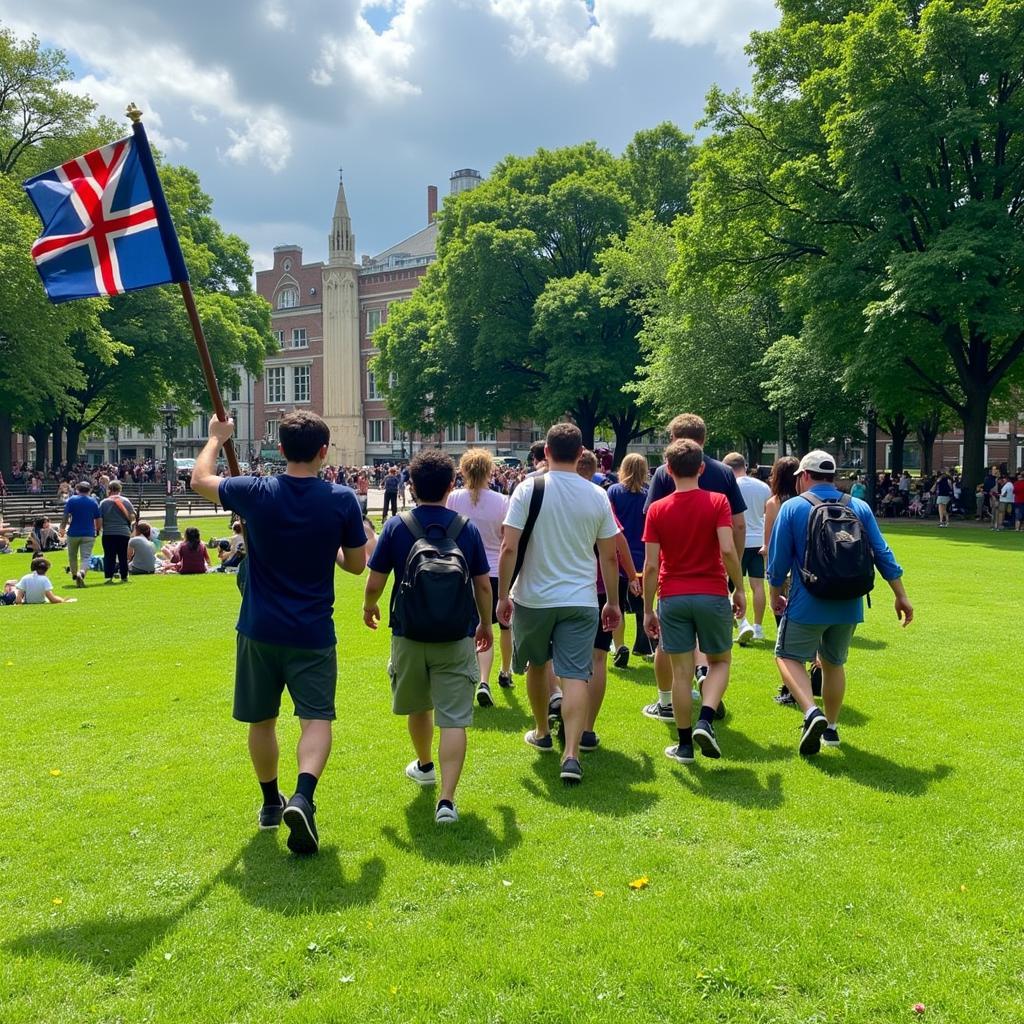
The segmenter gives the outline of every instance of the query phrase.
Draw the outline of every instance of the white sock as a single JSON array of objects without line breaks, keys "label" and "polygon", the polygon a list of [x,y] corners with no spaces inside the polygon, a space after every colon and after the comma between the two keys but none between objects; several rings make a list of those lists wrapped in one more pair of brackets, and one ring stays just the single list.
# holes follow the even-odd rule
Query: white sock
[{"label": "white sock", "polygon": [[549,699],[549,701],[558,698],[562,698],[563,694],[561,688],[557,687],[551,692]]},{"label": "white sock", "polygon": [[750,628],[750,624],[745,617],[740,623],[739,628],[741,631],[747,628]]},{"label": "white sock", "polygon": [[804,719],[805,722],[814,714],[818,711],[818,707],[814,706],[805,712]]},{"label": "white sock", "polygon": [[673,702],[672,697],[672,690],[666,691],[658,690],[659,702],[663,707],[671,706]]},{"label": "white sock", "polygon": [[837,729],[837,723],[835,722],[828,722],[827,724],[829,729],[833,730]]}]

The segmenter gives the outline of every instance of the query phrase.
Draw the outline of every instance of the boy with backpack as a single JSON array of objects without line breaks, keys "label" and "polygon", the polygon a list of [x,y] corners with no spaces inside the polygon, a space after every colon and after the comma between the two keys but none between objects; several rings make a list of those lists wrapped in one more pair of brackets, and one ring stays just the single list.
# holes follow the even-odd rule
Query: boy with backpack
[{"label": "boy with backpack", "polygon": [[365,625],[375,630],[380,619],[379,602],[390,574],[394,573],[389,624],[393,634],[389,667],[394,714],[405,715],[416,756],[406,768],[406,776],[423,786],[436,784],[436,773],[431,752],[435,721],[440,730],[439,754],[441,785],[435,816],[438,825],[458,821],[454,798],[466,753],[466,727],[471,726],[478,673],[476,654],[492,647],[490,568],[481,535],[467,518],[445,507],[455,481],[455,466],[450,457],[440,450],[426,450],[414,456],[409,469],[416,507],[387,519],[369,563],[370,572],[364,595],[363,617]]},{"label": "boy with backpack", "polygon": [[[856,625],[863,621],[863,599],[873,587],[875,566],[895,594],[895,612],[905,628],[912,621],[914,612],[901,580],[903,572],[882,535],[870,507],[864,501],[845,495],[835,487],[836,462],[828,453],[816,449],[803,457],[797,471],[798,496],[782,505],[771,534],[768,573],[773,613],[781,616],[775,653],[781,678],[804,713],[799,750],[805,757],[819,752],[821,745],[840,746],[837,724],[846,684],[844,667]],[[814,661],[817,654],[822,669],[824,713],[816,707],[805,663]],[[788,600],[782,590],[788,573],[793,572]]]}]

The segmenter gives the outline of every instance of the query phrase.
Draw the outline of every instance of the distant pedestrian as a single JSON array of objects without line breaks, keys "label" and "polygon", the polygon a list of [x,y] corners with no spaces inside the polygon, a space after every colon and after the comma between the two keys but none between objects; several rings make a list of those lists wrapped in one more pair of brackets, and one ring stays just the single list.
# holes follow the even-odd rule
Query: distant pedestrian
[{"label": "distant pedestrian", "polygon": [[743,514],[745,519],[745,546],[741,554],[742,575],[749,580],[752,594],[753,614],[753,625],[749,623],[746,617],[738,624],[738,641],[742,646],[752,640],[764,640],[763,621],[766,605],[765,580],[765,558],[761,551],[764,540],[765,511],[767,502],[772,496],[771,488],[761,480],[748,474],[746,459],[741,453],[733,452],[723,457],[723,462],[733,471],[740,489],[746,508]]},{"label": "distant pedestrian", "polygon": [[[398,494],[400,487],[404,489],[397,467],[391,466],[383,482],[384,499],[383,504],[383,519],[385,520],[391,515],[397,515],[398,509]],[[403,508],[405,503],[403,493]]]},{"label": "distant pedestrian", "polygon": [[96,537],[101,533],[103,521],[99,504],[89,495],[93,487],[89,481],[83,479],[77,486],[77,493],[65,502],[61,528],[61,538],[66,537],[69,569],[77,587],[84,587]]},{"label": "distant pedestrian", "polygon": [[122,485],[119,479],[109,481],[107,496],[100,503],[102,522],[102,543],[104,555],[104,574],[106,583],[112,583],[116,572],[123,583],[129,580],[129,567],[128,548],[135,518],[135,510],[130,501],[122,495]]}]

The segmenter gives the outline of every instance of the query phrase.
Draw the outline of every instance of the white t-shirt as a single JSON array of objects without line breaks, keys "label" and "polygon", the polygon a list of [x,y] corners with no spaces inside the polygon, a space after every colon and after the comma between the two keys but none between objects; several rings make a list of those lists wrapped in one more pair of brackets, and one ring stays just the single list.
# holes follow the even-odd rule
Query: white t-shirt
[{"label": "white t-shirt", "polygon": [[53,590],[52,581],[46,576],[33,572],[22,577],[16,584],[16,589],[25,592],[25,604],[42,604],[47,602],[46,594]]},{"label": "white t-shirt", "polygon": [[[516,603],[535,608],[578,607],[598,607],[598,602],[594,566],[594,547],[597,540],[614,537],[619,531],[606,492],[572,471],[551,471],[544,475],[546,480],[542,506],[529,543],[521,572],[510,593]],[[513,492],[504,525],[522,530],[526,523],[536,478],[528,478]]]},{"label": "white t-shirt", "polygon": [[487,488],[478,492],[478,501],[474,505],[472,492],[467,488],[452,491],[447,501],[447,508],[465,516],[476,526],[482,537],[487,558],[491,577],[497,577],[502,525],[508,510],[509,498]]},{"label": "white t-shirt", "polygon": [[745,547],[750,548],[760,548],[764,540],[764,523],[766,502],[771,496],[771,489],[767,484],[755,477],[745,475],[736,479],[746,507],[744,514],[745,524]]},{"label": "white t-shirt", "polygon": [[1014,489],[1012,481],[1007,481],[1003,486],[1000,492],[1000,500],[1005,503],[1014,503]]}]

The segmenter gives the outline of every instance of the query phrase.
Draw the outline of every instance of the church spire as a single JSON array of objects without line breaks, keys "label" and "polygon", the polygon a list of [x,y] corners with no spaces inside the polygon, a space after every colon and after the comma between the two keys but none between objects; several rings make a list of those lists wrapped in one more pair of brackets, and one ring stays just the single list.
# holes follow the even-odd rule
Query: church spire
[{"label": "church spire", "polygon": [[354,266],[355,258],[355,243],[342,176],[342,169],[339,167],[339,183],[329,239],[329,264]]}]

